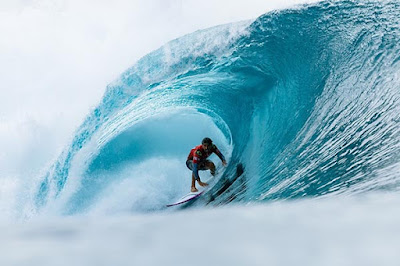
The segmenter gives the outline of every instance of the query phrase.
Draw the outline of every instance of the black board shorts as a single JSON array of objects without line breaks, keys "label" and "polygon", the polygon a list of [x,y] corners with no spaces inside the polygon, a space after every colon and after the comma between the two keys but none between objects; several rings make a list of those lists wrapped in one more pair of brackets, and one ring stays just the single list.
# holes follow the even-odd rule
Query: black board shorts
[{"label": "black board shorts", "polygon": [[[198,163],[198,170],[207,170],[206,165],[208,163],[212,161],[208,160],[203,160]],[[186,163],[187,167],[191,170],[193,170],[193,160],[187,160]]]}]

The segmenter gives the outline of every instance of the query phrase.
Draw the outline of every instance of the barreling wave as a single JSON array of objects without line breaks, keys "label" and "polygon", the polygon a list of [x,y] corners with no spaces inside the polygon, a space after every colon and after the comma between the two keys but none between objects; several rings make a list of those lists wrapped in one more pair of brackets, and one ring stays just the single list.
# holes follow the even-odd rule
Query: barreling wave
[{"label": "barreling wave", "polygon": [[210,136],[228,157],[229,165],[219,181],[198,204],[225,204],[229,202],[240,202],[361,193],[373,190],[398,190],[400,182],[400,76],[400,4],[396,1],[328,1],[265,14],[255,20],[219,26],[194,33],[175,40],[144,57],[112,84],[108,86],[102,101],[78,129],[71,145],[66,148],[41,182],[36,198],[36,207],[55,206],[65,214],[97,210],[158,210],[188,189],[184,184],[190,181],[190,173],[184,166],[187,152],[205,136]]}]

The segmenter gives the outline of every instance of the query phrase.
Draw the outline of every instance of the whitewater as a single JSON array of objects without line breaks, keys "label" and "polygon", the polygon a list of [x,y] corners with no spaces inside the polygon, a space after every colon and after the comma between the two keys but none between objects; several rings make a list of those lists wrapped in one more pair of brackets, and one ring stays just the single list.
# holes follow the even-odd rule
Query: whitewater
[{"label": "whitewater", "polygon": [[[400,258],[399,202],[400,171],[400,4],[396,1],[321,1],[268,12],[254,19],[218,25],[190,33],[172,40],[141,58],[107,86],[102,96],[57,155],[44,163],[30,177],[11,182],[3,169],[0,187],[1,233],[2,265],[200,265],[397,265]],[[207,192],[194,202],[179,207],[165,208],[190,190],[191,174],[185,164],[187,153],[206,136],[211,137],[228,160],[226,169],[216,156],[210,158],[217,164],[220,174]],[[212,178],[208,172],[200,172],[202,179]]]}]

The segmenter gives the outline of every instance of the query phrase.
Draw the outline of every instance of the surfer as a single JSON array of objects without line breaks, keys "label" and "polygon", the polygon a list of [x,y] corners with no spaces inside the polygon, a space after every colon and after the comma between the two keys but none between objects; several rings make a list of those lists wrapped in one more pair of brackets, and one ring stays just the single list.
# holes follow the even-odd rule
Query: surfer
[{"label": "surfer", "polygon": [[202,140],[202,144],[197,146],[191,150],[188,156],[186,163],[187,167],[192,171],[192,178],[191,191],[196,192],[198,191],[195,185],[196,180],[199,184],[199,185],[203,187],[209,185],[206,183],[201,181],[197,170],[210,170],[211,175],[215,176],[216,172],[216,168],[214,163],[206,159],[214,152],[221,160],[224,167],[227,163],[224,156],[214,144],[210,138],[207,137]]}]

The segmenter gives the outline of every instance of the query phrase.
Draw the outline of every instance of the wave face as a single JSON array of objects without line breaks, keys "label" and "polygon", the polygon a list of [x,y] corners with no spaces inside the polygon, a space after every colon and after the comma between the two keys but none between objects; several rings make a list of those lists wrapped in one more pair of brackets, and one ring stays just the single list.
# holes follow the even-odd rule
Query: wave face
[{"label": "wave face", "polygon": [[214,204],[323,196],[360,193],[373,190],[398,190],[400,182],[400,28],[400,4],[396,2],[366,2],[340,1],[301,6],[292,9],[268,13],[255,20],[220,26],[196,32],[173,41],[144,57],[108,87],[101,102],[81,125],[71,143],[60,156],[41,182],[35,201],[36,208],[49,207],[63,213],[144,211],[159,210],[173,199],[182,195],[190,186],[190,173],[185,166],[186,156],[192,147],[199,144],[203,136],[210,136],[228,158],[229,164],[218,183],[209,191],[206,203]]}]

